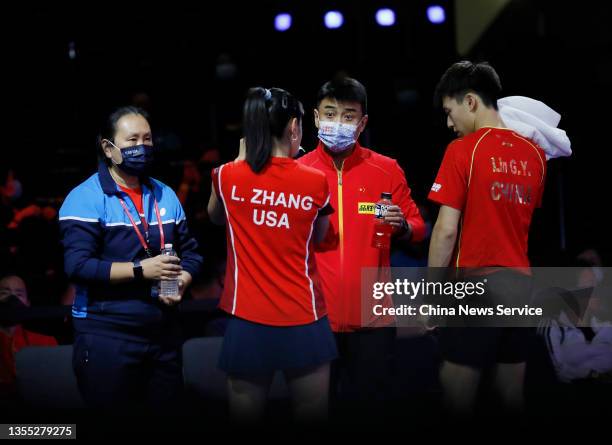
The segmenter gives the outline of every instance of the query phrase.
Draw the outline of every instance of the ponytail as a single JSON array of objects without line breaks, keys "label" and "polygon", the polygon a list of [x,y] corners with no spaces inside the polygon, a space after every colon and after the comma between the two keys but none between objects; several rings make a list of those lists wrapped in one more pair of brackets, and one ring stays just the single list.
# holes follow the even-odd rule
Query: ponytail
[{"label": "ponytail", "polygon": [[244,107],[244,123],[243,121],[246,150],[246,161],[255,173],[260,172],[267,163],[271,155],[272,147],[272,138],[270,130],[270,120],[266,98],[266,92],[270,91],[263,88],[257,87],[249,90]]},{"label": "ponytail", "polygon": [[243,125],[246,149],[246,161],[255,173],[259,173],[267,164],[271,156],[273,144],[273,138],[282,138],[287,125],[290,119],[295,118],[301,121],[304,113],[302,104],[287,91],[277,88],[267,89],[259,87],[249,89],[244,107]]}]

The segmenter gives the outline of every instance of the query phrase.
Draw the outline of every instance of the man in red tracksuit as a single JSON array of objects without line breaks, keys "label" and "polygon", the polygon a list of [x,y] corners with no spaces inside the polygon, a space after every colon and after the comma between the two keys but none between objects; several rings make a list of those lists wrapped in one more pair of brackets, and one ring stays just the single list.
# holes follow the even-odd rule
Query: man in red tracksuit
[{"label": "man in red tracksuit", "polygon": [[384,399],[386,386],[390,381],[390,363],[396,334],[392,319],[362,315],[361,276],[363,268],[388,268],[390,264],[389,249],[381,250],[372,246],[374,226],[374,206],[384,192],[392,193],[393,206],[389,207],[385,220],[394,227],[394,237],[420,241],[425,237],[425,225],[413,200],[403,170],[395,160],[361,146],[357,140],[367,125],[367,95],[364,86],[354,79],[346,78],[327,82],[318,92],[317,107],[314,111],[319,140],[317,148],[300,158],[299,162],[322,171],[326,175],[331,193],[331,204],[336,211],[330,218],[330,237],[327,249],[315,253],[323,292],[328,309],[328,316],[338,344],[339,358],[332,368],[331,390],[344,398],[364,400]]}]

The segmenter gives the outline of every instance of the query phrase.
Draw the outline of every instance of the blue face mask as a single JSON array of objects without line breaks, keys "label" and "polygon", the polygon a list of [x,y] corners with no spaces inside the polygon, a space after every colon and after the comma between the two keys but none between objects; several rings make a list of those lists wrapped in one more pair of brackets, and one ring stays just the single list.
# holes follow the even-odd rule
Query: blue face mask
[{"label": "blue face mask", "polygon": [[354,145],[357,139],[357,127],[356,125],[325,121],[319,121],[319,126],[318,137],[329,150],[336,153],[342,152]]},{"label": "blue face mask", "polygon": [[147,176],[154,161],[154,153],[153,146],[144,144],[121,148],[109,141],[114,147],[119,149],[122,156],[122,160],[121,164],[116,164],[119,169],[132,176]]}]

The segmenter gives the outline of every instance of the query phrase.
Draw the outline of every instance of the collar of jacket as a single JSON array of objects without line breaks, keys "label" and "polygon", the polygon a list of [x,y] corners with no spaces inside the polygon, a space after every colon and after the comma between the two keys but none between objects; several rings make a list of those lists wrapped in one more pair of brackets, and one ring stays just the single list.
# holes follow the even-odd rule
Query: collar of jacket
[{"label": "collar of jacket", "polygon": [[[116,195],[120,193],[120,189],[112,177],[106,163],[100,162],[98,166],[98,172],[101,185],[103,192],[108,195]],[[141,184],[145,185],[152,189],[150,182],[148,177],[141,177],[140,180]]]},{"label": "collar of jacket", "polygon": [[[366,152],[360,144],[356,142],[353,152],[346,158],[345,158],[342,169],[347,170],[355,166],[360,163],[364,156]],[[316,149],[315,149],[318,155],[325,165],[328,165],[331,169],[336,170],[333,158],[326,150],[323,143],[320,140]]]}]

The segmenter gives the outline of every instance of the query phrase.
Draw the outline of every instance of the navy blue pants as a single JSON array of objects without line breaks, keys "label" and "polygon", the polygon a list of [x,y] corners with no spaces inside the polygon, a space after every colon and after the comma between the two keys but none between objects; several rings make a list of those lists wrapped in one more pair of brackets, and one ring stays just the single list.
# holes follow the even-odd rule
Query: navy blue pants
[{"label": "navy blue pants", "polygon": [[163,344],[138,342],[98,335],[76,333],[73,348],[73,367],[81,395],[89,408],[115,414],[141,414],[150,413],[164,415],[177,414],[183,390],[181,349],[177,343]]}]

